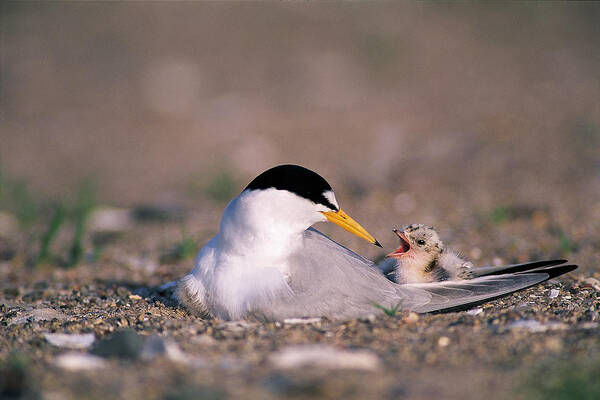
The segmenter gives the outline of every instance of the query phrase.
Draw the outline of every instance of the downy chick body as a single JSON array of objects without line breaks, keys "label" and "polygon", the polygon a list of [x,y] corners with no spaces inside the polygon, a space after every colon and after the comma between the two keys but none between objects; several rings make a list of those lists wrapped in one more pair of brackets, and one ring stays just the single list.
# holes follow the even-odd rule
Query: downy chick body
[{"label": "downy chick body", "polygon": [[403,284],[408,283],[425,283],[452,280],[462,280],[472,278],[471,271],[473,264],[460,258],[458,255],[447,249],[434,228],[423,224],[412,224],[399,229],[394,229],[394,233],[400,238],[400,245],[395,251],[387,255],[387,259],[379,267],[394,282]]}]

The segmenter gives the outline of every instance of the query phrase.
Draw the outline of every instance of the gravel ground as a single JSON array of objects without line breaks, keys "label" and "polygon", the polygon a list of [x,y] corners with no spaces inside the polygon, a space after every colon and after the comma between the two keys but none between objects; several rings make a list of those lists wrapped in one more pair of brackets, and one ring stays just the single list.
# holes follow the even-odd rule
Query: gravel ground
[{"label": "gravel ground", "polygon": [[[508,7],[384,2],[258,5],[209,2],[43,2],[0,2],[2,56],[0,154],[0,398],[55,399],[384,398],[443,399],[600,399],[600,131],[598,34],[600,7],[592,2],[560,4],[516,3]],[[332,185],[342,207],[390,251],[398,245],[392,227],[412,223],[434,225],[447,245],[479,266],[563,257],[580,266],[574,273],[466,311],[431,315],[405,314],[344,321],[313,320],[272,323],[205,321],[193,317],[171,300],[172,288],[161,286],[189,272],[193,251],[215,233],[223,207],[259,172],[280,163],[298,163],[321,173]],[[329,224],[316,227],[366,258],[379,259],[385,252]],[[68,209],[45,263],[34,264],[58,203]],[[83,261],[68,269],[71,240],[82,236]],[[98,206],[86,225],[73,223],[74,215],[92,204]],[[96,197],[77,192],[77,183],[86,178],[96,183]]]},{"label": "gravel ground", "polygon": [[[20,265],[18,257],[0,265],[0,355],[2,359],[2,396],[55,399],[108,398],[185,399],[242,398],[434,398],[505,398],[508,394],[525,398],[546,397],[549,389],[542,385],[549,379],[561,389],[575,384],[594,394],[593,381],[579,376],[563,378],[565,369],[585,365],[584,371],[597,371],[600,352],[600,285],[589,273],[575,273],[463,312],[431,315],[399,314],[393,317],[380,315],[358,320],[332,321],[324,319],[297,320],[263,324],[251,321],[207,321],[194,318],[172,300],[172,287],[163,284],[182,275],[189,268],[190,260],[159,264],[156,260],[166,251],[159,246],[161,235],[171,235],[177,223],[134,225],[129,233],[105,250],[101,259],[69,270],[42,264],[36,268]],[[154,247],[158,250],[147,252],[138,249]],[[74,335],[66,338],[55,333]]]}]

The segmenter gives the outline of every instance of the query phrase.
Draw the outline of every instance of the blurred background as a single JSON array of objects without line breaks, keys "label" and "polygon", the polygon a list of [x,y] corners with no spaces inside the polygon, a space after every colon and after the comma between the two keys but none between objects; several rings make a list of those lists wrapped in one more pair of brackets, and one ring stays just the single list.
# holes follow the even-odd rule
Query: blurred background
[{"label": "blurred background", "polygon": [[[185,210],[184,227],[202,241],[215,231],[223,207],[258,173],[279,163],[297,163],[319,172],[332,184],[342,207],[390,249],[396,244],[390,228],[412,222],[434,223],[448,240],[473,258],[491,262],[500,254],[508,260],[573,254],[596,269],[600,212],[600,6],[588,3],[433,4],[357,3],[77,2],[6,2],[0,4],[1,26],[0,113],[0,196],[5,233],[15,223],[25,225],[39,219],[52,228],[53,205],[68,201],[82,203],[93,185],[94,204],[140,210]],[[323,226],[334,238],[374,258],[382,254],[335,228]],[[488,225],[494,242],[475,243]],[[550,237],[541,248],[538,238]]]}]

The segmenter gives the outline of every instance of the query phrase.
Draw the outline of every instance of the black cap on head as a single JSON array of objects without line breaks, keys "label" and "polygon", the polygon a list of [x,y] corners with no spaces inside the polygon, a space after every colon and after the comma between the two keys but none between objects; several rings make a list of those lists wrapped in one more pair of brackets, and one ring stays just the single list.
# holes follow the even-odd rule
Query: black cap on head
[{"label": "black cap on head", "polygon": [[317,204],[321,204],[333,210],[338,210],[338,207],[331,203],[322,193],[333,190],[325,179],[316,173],[306,168],[296,165],[280,165],[267,170],[262,173],[252,180],[244,190],[260,190],[272,188],[282,190],[286,190],[311,201]]}]

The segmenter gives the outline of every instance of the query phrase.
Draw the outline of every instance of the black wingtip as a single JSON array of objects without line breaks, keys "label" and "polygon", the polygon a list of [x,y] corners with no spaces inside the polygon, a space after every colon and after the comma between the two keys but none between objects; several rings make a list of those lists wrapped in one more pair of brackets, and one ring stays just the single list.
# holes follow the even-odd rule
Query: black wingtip
[{"label": "black wingtip", "polygon": [[560,259],[553,260],[542,260],[496,267],[491,266],[485,267],[474,268],[473,271],[476,277],[495,275],[501,275],[515,273],[523,273],[530,272],[536,269],[551,267],[566,263],[568,260]]},{"label": "black wingtip", "polygon": [[559,276],[572,271],[578,268],[578,265],[568,264],[570,265],[564,265],[552,267],[548,269],[543,269],[534,271],[530,271],[533,273],[538,272],[544,272],[549,274],[550,275],[548,279],[552,279]]},{"label": "black wingtip", "polygon": [[382,248],[384,247],[382,246],[376,239],[374,244],[379,247]]}]

